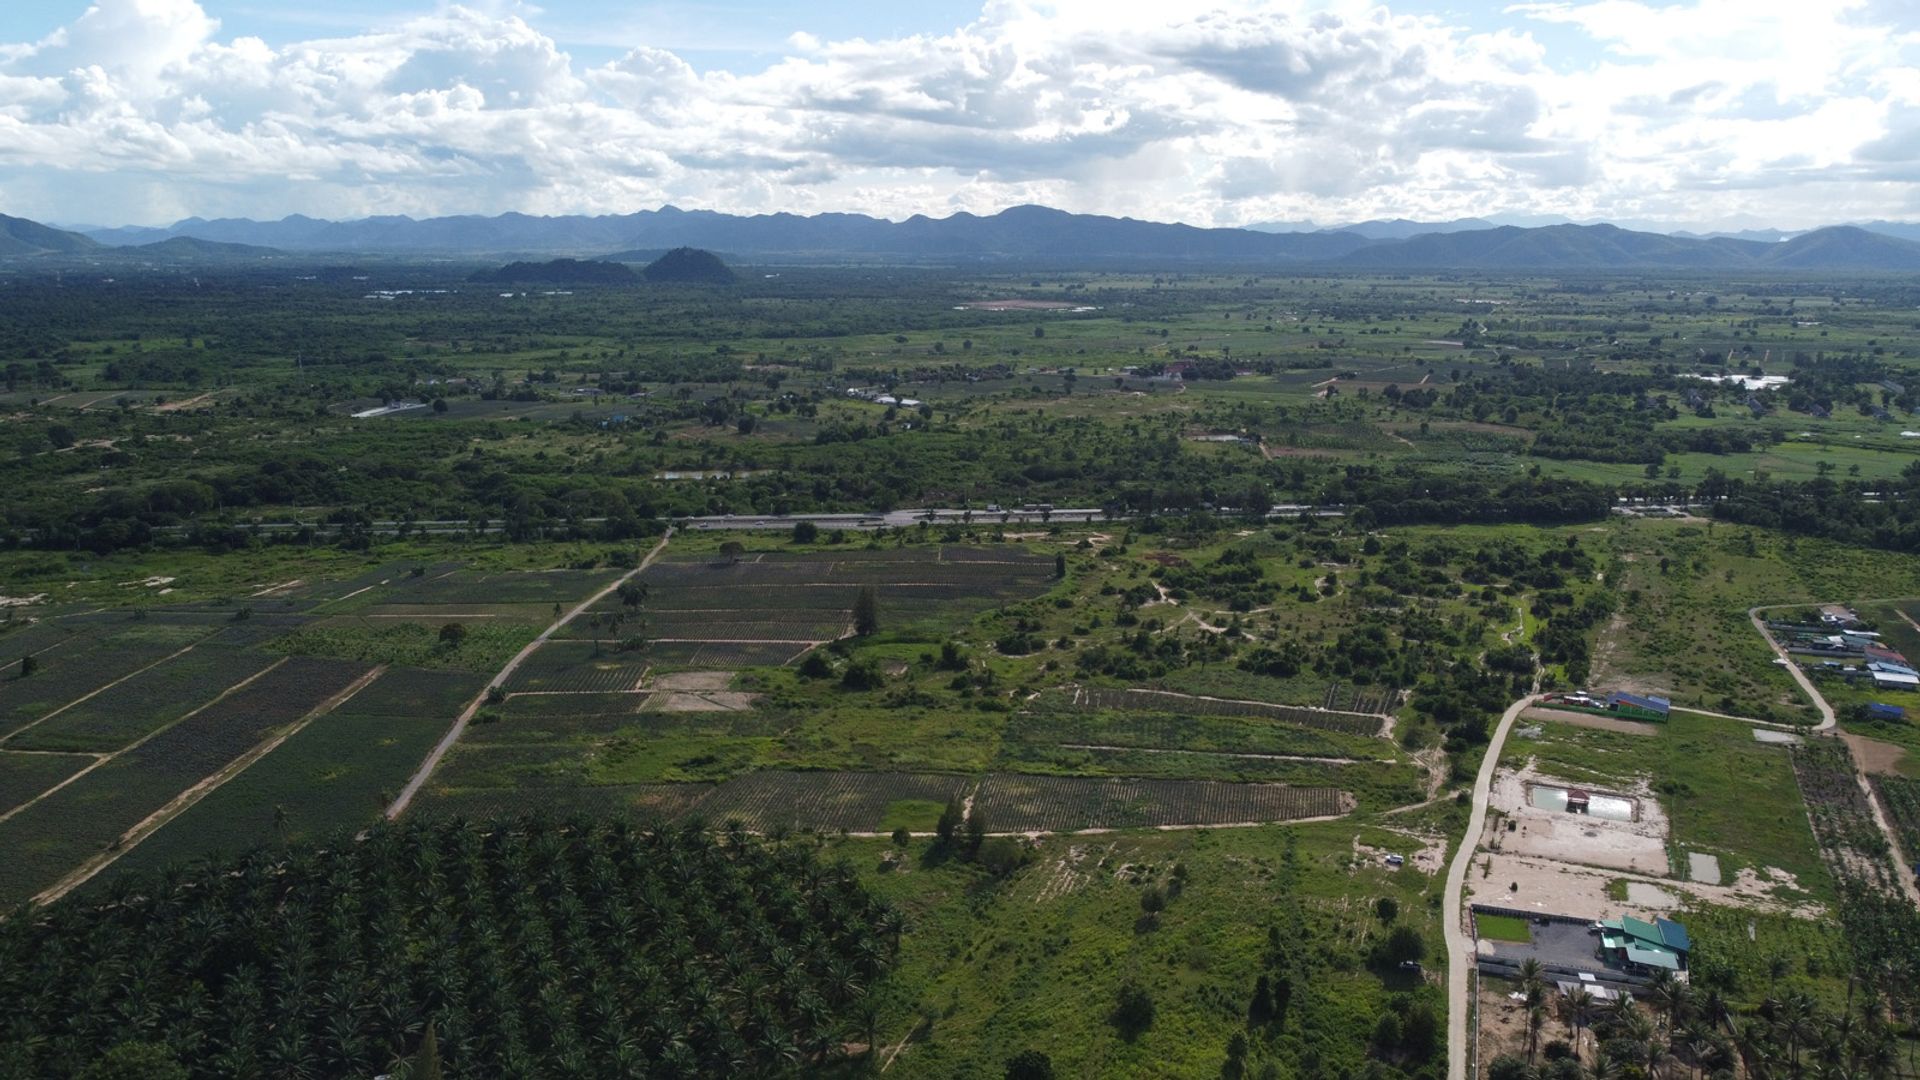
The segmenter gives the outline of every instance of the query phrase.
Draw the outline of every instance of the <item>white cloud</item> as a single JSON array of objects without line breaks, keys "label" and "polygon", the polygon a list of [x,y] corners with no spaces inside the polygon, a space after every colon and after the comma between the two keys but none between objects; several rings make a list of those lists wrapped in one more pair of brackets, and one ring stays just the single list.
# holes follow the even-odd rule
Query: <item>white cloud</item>
[{"label": "white cloud", "polygon": [[780,61],[757,71],[699,70],[654,42],[632,41],[609,63],[581,63],[542,31],[540,9],[508,1],[444,7],[341,38],[281,43],[230,37],[192,0],[99,0],[65,28],[38,42],[0,43],[0,184],[10,211],[59,220],[153,220],[165,214],[624,212],[665,202],[746,212],[848,210],[899,217],[1038,201],[1078,210],[1207,223],[1529,212],[1709,223],[1762,217],[1783,225],[1910,213],[1920,196],[1920,29],[1908,5],[1886,0],[1687,0],[1659,5],[1632,0],[1516,4],[1494,34],[1354,0],[1214,0],[1189,9],[1131,0],[988,0],[977,19],[943,34],[880,40],[826,38],[797,26]]}]

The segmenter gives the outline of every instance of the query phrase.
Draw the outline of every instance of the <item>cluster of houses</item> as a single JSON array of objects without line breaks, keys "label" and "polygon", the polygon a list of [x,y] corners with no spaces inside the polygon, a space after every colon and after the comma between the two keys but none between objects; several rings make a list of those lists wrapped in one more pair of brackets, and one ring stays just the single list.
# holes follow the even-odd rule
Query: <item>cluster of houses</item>
[{"label": "cluster of houses", "polygon": [[1587,712],[1613,715],[1636,720],[1663,721],[1668,719],[1671,708],[1670,698],[1636,694],[1622,691],[1600,692],[1582,690],[1543,696],[1542,705]]},{"label": "cluster of houses", "polygon": [[918,408],[923,404],[922,400],[906,397],[901,397],[876,388],[863,388],[857,387],[846,390],[847,397],[887,406],[897,406],[907,408]]},{"label": "cluster of houses", "polygon": [[1769,622],[1768,629],[1779,638],[1791,654],[1819,658],[1818,666],[1808,665],[1816,673],[1871,682],[1876,689],[1920,691],[1920,671],[1902,653],[1887,646],[1878,632],[1870,630],[1854,611],[1840,605],[1828,605],[1819,610],[1818,624]]}]

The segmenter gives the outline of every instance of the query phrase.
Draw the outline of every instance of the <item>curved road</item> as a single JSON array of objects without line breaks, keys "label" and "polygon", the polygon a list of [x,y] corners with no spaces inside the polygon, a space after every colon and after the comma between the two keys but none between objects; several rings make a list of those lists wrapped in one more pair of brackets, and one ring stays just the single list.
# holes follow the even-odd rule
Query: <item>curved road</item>
[{"label": "curved road", "polygon": [[1448,965],[1448,1080],[1466,1080],[1467,1047],[1471,1034],[1468,1030],[1468,975],[1473,959],[1472,944],[1463,927],[1462,898],[1466,874],[1473,859],[1484,824],[1491,783],[1508,733],[1519,714],[1538,699],[1539,694],[1530,694],[1509,705],[1491,736],[1473,788],[1472,809],[1466,832],[1448,870],[1442,916]]},{"label": "curved road", "polygon": [[[1802,689],[1821,715],[1821,722],[1810,730],[1818,732],[1828,731],[1836,725],[1836,716],[1832,708],[1801,669],[1800,665],[1793,661],[1787,650],[1777,642],[1768,630],[1760,614],[1770,606],[1761,606],[1748,609],[1748,615],[1753,625]],[[1804,607],[1807,605],[1769,605],[1780,606]]]},{"label": "curved road", "polygon": [[[1505,741],[1517,716],[1540,697],[1532,693],[1509,706],[1492,734],[1472,791],[1472,810],[1467,829],[1449,867],[1444,896],[1443,925],[1448,963],[1448,1080],[1466,1080],[1467,1049],[1472,1033],[1468,1030],[1469,1004],[1469,972],[1475,956],[1462,919],[1465,880],[1483,830],[1490,788]],[[1799,666],[1769,632],[1761,615],[1767,605],[1748,609],[1750,621],[1815,706],[1821,719],[1812,732],[1827,732],[1837,726],[1836,713]],[[1866,795],[1875,820],[1888,839],[1896,872],[1910,898],[1920,904],[1920,892],[1863,773],[1855,776]],[[1724,717],[1751,723],[1764,723],[1739,717]]]},{"label": "curved road", "polygon": [[623,584],[646,569],[666,547],[673,534],[670,526],[656,544],[639,564],[564,614],[507,662],[457,718],[449,731],[433,749],[387,810],[386,817],[395,820],[407,807],[486,700],[488,692],[504,685],[520,664],[562,627]]}]

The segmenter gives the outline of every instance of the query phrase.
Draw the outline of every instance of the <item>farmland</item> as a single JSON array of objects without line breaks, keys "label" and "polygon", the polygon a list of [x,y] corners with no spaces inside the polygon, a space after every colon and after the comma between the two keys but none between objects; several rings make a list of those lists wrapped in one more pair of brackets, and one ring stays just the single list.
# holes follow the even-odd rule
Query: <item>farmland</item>
[{"label": "farmland", "polygon": [[[98,867],[62,906],[126,894],[136,877],[212,857],[243,869],[339,858],[328,838],[373,829],[468,703],[480,705],[397,825],[547,813],[729,831],[776,862],[810,851],[905,913],[896,962],[870,987],[878,1044],[908,1078],[997,1076],[1013,1052],[1048,1046],[1060,1075],[1223,1076],[1237,1035],[1241,1075],[1435,1076],[1442,1061],[1441,862],[1461,836],[1494,718],[1533,689],[1638,689],[1690,708],[1807,728],[1818,716],[1746,620],[1752,606],[1920,594],[1903,493],[1915,446],[1870,412],[1887,377],[1920,384],[1908,289],[1859,281],[1714,281],[1613,279],[803,271],[700,295],[580,291],[499,305],[436,268],[381,265],[357,285],[211,272],[195,293],[145,279],[129,315],[75,305],[75,292],[10,280],[49,368],[27,365],[13,394],[0,587],[0,902],[21,900]],[[1822,739],[1795,750],[1754,741],[1751,723],[1681,711],[1650,732],[1548,720],[1507,740],[1502,766],[1634,798],[1656,866],[1529,871],[1505,848],[1469,887],[1598,916],[1667,889],[1702,941],[1701,983],[1730,993],[1743,1020],[1775,986],[1844,1001],[1846,895],[1876,860],[1850,769]],[[1686,378],[1758,365],[1793,376],[1758,416],[1732,387]],[[1151,994],[1157,1020],[1127,1035],[1109,1021],[1128,984]],[[1694,499],[1693,514],[1609,512],[1628,495]],[[655,561],[563,625],[556,621],[636,567],[673,526]],[[1901,780],[1881,777],[1879,795],[1912,836]],[[358,419],[351,414],[408,396],[446,405]],[[978,308],[984,296],[1091,308]],[[1717,857],[1721,885],[1693,877],[1691,855]],[[927,408],[892,406],[847,390],[911,396]],[[1027,504],[1094,509],[1072,524]],[[494,694],[490,680],[551,628]],[[421,287],[373,304],[367,290]],[[203,393],[208,408],[158,408]]]},{"label": "farmland", "polygon": [[1920,782],[1910,778],[1876,774],[1872,781],[1876,795],[1895,829],[1899,844],[1911,867],[1920,858]]}]

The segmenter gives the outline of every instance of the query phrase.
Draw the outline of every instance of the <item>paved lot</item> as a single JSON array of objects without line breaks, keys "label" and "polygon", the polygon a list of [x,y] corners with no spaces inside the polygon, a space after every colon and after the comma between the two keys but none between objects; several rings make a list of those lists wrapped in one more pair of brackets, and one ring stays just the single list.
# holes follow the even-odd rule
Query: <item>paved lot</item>
[{"label": "paved lot", "polygon": [[1479,951],[1484,956],[1518,965],[1531,957],[1547,968],[1599,971],[1604,969],[1596,954],[1597,936],[1579,924],[1553,922],[1548,924],[1530,923],[1532,941],[1526,943],[1480,940]]}]

